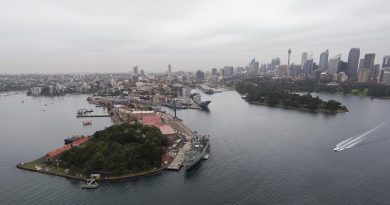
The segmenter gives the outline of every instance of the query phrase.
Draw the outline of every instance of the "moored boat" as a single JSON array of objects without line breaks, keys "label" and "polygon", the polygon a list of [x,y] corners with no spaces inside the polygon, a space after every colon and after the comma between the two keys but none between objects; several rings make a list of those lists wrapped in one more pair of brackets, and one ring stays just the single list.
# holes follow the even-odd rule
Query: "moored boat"
[{"label": "moored boat", "polygon": [[99,185],[96,181],[95,179],[88,179],[86,183],[87,184],[82,185],[81,188],[84,189],[96,189]]},{"label": "moored boat", "polygon": [[200,107],[204,109],[207,109],[209,104],[212,102],[210,101],[202,101],[201,99],[201,95],[199,93],[195,93],[191,95],[192,98],[196,104]]},{"label": "moored boat", "polygon": [[204,136],[197,136],[193,141],[191,149],[188,151],[187,152],[185,156],[184,165],[185,169],[188,170],[201,161],[205,156],[206,160],[208,157],[208,150],[210,145],[209,136]]}]

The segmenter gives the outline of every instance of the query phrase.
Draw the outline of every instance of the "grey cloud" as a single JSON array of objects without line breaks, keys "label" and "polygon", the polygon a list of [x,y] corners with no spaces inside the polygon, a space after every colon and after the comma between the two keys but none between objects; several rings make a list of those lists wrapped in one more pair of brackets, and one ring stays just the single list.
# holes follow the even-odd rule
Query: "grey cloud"
[{"label": "grey cloud", "polygon": [[390,15],[386,9],[390,6],[388,0],[348,0],[342,1],[330,0],[326,1],[314,0],[283,0],[275,1],[253,0],[236,1],[228,0],[190,1],[168,0],[164,1],[150,0],[78,1],[70,0],[66,1],[52,0],[38,1],[3,0],[0,10],[0,73],[46,72],[94,72],[127,71],[134,65],[138,65],[147,71],[162,71],[169,62],[174,68],[186,70],[205,69],[227,65],[245,65],[253,57],[259,58],[262,63],[266,63],[275,57],[281,57],[282,61],[286,61],[287,48],[293,48],[292,61],[299,63],[301,51],[312,51],[317,62],[320,51],[330,48],[331,56],[342,52],[344,60],[350,47],[360,47],[362,52],[377,52],[376,61],[380,62],[383,55],[390,54],[390,24]]}]

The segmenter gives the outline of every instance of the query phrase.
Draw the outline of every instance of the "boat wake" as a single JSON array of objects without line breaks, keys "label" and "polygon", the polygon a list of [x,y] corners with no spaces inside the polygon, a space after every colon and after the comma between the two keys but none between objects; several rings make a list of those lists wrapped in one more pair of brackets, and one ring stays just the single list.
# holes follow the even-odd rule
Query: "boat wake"
[{"label": "boat wake", "polygon": [[356,137],[352,137],[340,142],[336,146],[333,150],[336,152],[342,151],[342,150],[351,148],[355,146],[366,139],[369,134],[386,124],[389,121],[386,121],[382,123],[371,129]]}]

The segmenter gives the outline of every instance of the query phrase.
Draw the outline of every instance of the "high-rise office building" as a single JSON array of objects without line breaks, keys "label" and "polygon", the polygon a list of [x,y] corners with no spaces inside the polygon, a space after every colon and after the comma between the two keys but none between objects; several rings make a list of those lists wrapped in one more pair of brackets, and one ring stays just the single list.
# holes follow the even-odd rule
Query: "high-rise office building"
[{"label": "high-rise office building", "polygon": [[218,71],[217,68],[212,68],[212,75],[215,76],[216,76]]},{"label": "high-rise office building", "polygon": [[373,82],[377,82],[379,81],[380,73],[380,64],[375,64],[374,68],[373,77],[372,75],[372,80]]},{"label": "high-rise office building", "polygon": [[168,64],[168,78],[171,79],[172,77],[172,71],[171,64]]},{"label": "high-rise office building", "polygon": [[256,58],[253,58],[250,62],[248,68],[249,68],[249,72],[254,74],[258,74],[259,72],[259,62],[254,59]]},{"label": "high-rise office building", "polygon": [[289,67],[290,63],[290,59],[291,49],[289,49],[288,52],[288,62],[287,67]]},{"label": "high-rise office building", "polygon": [[134,75],[138,75],[139,74],[138,67],[139,66],[134,66],[133,69]]},{"label": "high-rise office building", "polygon": [[313,59],[308,59],[310,60],[306,60],[302,68],[302,73],[306,75],[312,74],[310,73],[312,72],[314,68],[314,64]]},{"label": "high-rise office building", "polygon": [[382,83],[387,84],[385,85],[390,85],[390,71],[384,71]]},{"label": "high-rise office building", "polygon": [[276,76],[281,77],[287,77],[288,73],[287,65],[278,65],[280,66],[276,66]]},{"label": "high-rise office building", "polygon": [[277,58],[271,60],[271,62],[269,70],[275,70],[277,65],[278,67],[280,64],[280,58],[277,57]]},{"label": "high-rise office building", "polygon": [[200,70],[199,69],[196,73],[196,79],[202,81],[205,79],[205,75],[204,72],[203,72]]},{"label": "high-rise office building", "polygon": [[229,76],[233,76],[234,72],[234,70],[233,66],[225,66],[223,69],[223,76],[227,77]]},{"label": "high-rise office building", "polygon": [[374,63],[375,61],[375,53],[368,53],[370,54],[365,54],[364,60],[363,69],[365,69],[369,70],[369,80],[373,79],[375,75]]},{"label": "high-rise office building", "polygon": [[303,67],[308,58],[308,53],[307,52],[303,52],[302,54],[301,63],[301,68],[303,71]]},{"label": "high-rise office building", "polygon": [[328,66],[329,51],[327,50],[323,52],[320,55],[319,65],[319,69],[323,71],[327,70]]},{"label": "high-rise office building", "polygon": [[390,55],[386,55],[388,56],[384,56],[383,59],[382,68],[388,70],[390,70]]},{"label": "high-rise office building", "polygon": [[360,55],[360,49],[358,48],[351,48],[349,53],[348,60],[348,64],[347,68],[346,73],[349,79],[356,79],[357,77],[357,72]]},{"label": "high-rise office building", "polygon": [[328,69],[327,73],[328,72],[330,74],[337,74],[339,71],[339,65],[341,57],[341,54],[339,54],[329,60]]},{"label": "high-rise office building", "polygon": [[361,69],[360,71],[359,69],[358,78],[358,82],[368,82],[369,78],[369,75],[370,73],[368,69]]},{"label": "high-rise office building", "polygon": [[340,60],[338,67],[338,73],[343,72],[344,72],[345,75],[348,69],[348,63]]},{"label": "high-rise office building", "polygon": [[360,59],[359,61],[358,72],[359,74],[359,71],[363,69],[364,61],[364,59]]}]

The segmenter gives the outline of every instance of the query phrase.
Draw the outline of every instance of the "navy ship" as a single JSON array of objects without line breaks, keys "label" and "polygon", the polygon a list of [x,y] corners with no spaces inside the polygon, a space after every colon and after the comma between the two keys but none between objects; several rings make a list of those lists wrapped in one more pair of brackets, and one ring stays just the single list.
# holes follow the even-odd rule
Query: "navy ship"
[{"label": "navy ship", "polygon": [[198,85],[198,87],[200,90],[206,94],[210,94],[208,95],[213,94],[214,94],[214,89],[213,89],[208,86],[204,84],[200,84],[202,85]]},{"label": "navy ship", "polygon": [[184,105],[179,102],[172,101],[170,102],[163,104],[167,107],[175,109],[187,109],[188,107]]},{"label": "navy ship", "polygon": [[197,93],[195,93],[191,95],[191,97],[197,105],[199,105],[201,108],[206,109],[208,108],[208,105],[212,102],[210,101],[202,101],[201,99],[201,95]]},{"label": "navy ship", "polygon": [[192,167],[197,164],[202,160],[200,159],[207,159],[209,155],[208,152],[208,151],[210,144],[209,140],[209,136],[197,136],[192,143],[192,146],[190,150],[186,152],[184,163],[183,163],[186,170],[188,170]]}]

